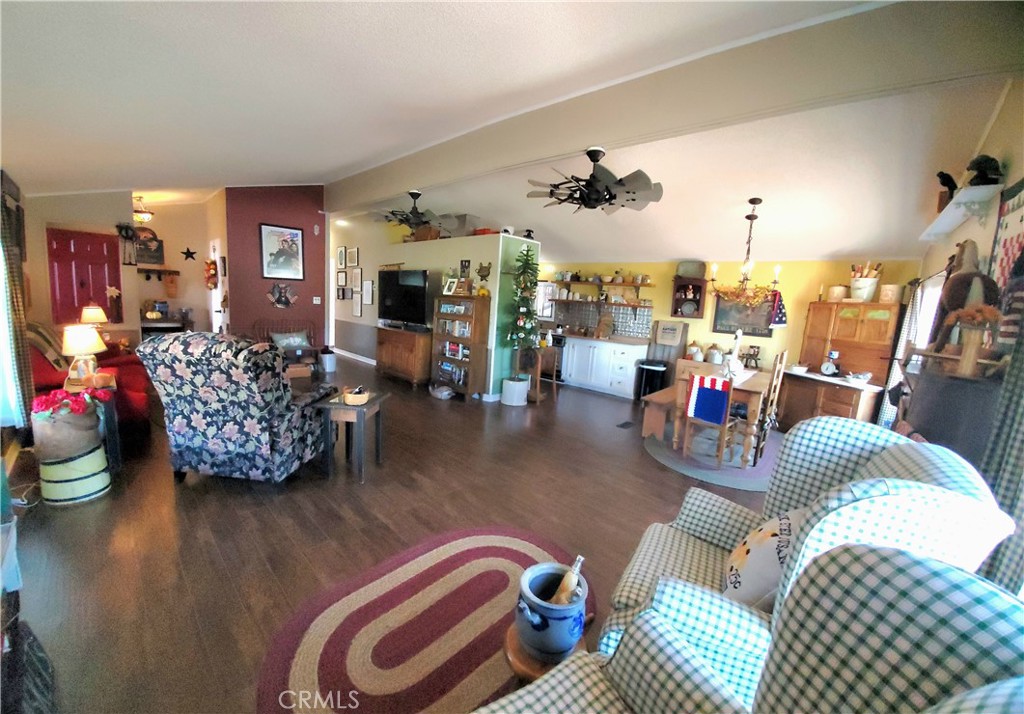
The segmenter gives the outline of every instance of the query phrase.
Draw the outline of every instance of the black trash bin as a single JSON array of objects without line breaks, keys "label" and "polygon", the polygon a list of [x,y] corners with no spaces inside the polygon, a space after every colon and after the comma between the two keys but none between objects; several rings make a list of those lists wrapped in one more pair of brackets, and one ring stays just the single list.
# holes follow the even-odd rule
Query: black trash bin
[{"label": "black trash bin", "polygon": [[634,391],[634,399],[638,400],[649,394],[664,389],[667,372],[669,366],[668,362],[657,360],[642,360],[638,362]]}]

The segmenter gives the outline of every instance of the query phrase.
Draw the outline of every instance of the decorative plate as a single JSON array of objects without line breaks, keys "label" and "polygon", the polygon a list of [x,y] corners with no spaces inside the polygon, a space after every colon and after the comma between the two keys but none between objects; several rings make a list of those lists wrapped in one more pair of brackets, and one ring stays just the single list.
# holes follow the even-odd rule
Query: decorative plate
[{"label": "decorative plate", "polygon": [[293,306],[299,297],[292,287],[284,283],[275,283],[266,294],[268,299],[275,307],[282,308],[289,308]]},{"label": "decorative plate", "polygon": [[690,301],[686,301],[681,304],[680,311],[683,316],[690,316],[694,315],[697,311],[697,306],[695,302]]}]

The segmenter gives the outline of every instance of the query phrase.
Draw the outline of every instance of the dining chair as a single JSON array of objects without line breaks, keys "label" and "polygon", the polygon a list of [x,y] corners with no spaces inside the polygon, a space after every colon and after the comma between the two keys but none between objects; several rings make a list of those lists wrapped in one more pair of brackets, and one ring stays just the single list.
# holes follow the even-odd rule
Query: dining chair
[{"label": "dining chair", "polygon": [[691,451],[693,427],[698,426],[714,429],[718,433],[716,454],[719,467],[721,466],[724,452],[727,446],[731,449],[733,444],[732,435],[738,420],[731,415],[732,391],[731,382],[723,377],[691,374],[687,383],[686,419],[683,431],[683,457]]},{"label": "dining chair", "polygon": [[777,408],[783,374],[788,356],[788,351],[783,351],[776,355],[772,368],[770,385],[763,401],[757,428],[757,433],[753,456],[753,466],[757,465],[758,461],[763,455],[770,429],[777,426]]},{"label": "dining chair", "polygon": [[678,450],[682,443],[684,428],[687,418],[687,405],[689,393],[689,379],[695,375],[714,375],[720,371],[720,366],[704,362],[699,362],[688,359],[681,359],[677,361],[675,378],[676,396],[675,407],[673,419],[673,449]]}]

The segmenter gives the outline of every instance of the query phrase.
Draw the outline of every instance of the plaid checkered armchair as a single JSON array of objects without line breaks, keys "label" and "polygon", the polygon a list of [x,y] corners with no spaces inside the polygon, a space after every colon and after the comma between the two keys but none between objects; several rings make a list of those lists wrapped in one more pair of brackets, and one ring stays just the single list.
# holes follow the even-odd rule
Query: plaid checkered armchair
[{"label": "plaid checkered armchair", "polygon": [[[734,609],[741,620],[759,624],[746,629],[758,635],[743,643],[742,655],[726,644],[715,627],[705,633],[702,641],[693,643],[714,663],[743,656],[759,662],[769,646],[772,621],[797,575],[816,555],[844,543],[863,543],[900,548],[974,571],[995,546],[1013,531],[1013,521],[1000,511],[985,481],[968,462],[942,446],[916,443],[875,425],[837,417],[818,417],[800,423],[785,436],[770,483],[763,513],[757,513],[701,489],[690,489],[674,522],[650,525],[612,595],[612,611],[602,629],[599,647],[604,654],[613,653],[626,626],[650,604],[659,577],[677,578],[699,587],[709,598],[723,600],[722,609]],[[771,615],[722,597],[725,560],[738,543],[767,519],[796,508],[808,508],[806,518],[793,537]],[[678,628],[687,629],[693,616],[686,601],[670,611]]]},{"label": "plaid checkered armchair", "polygon": [[[631,621],[614,655],[576,654],[534,683],[478,711],[488,714],[549,711],[568,712],[681,712],[705,714],[728,712],[814,712],[843,714],[865,712],[928,712],[932,714],[966,714],[970,712],[1019,712],[1024,692],[1024,643],[1020,630],[1024,615],[1024,603],[980,577],[944,563],[893,549],[847,544],[819,556],[796,578],[791,594],[781,606],[774,639],[760,661],[708,662],[692,647],[686,633],[679,632],[661,609],[664,599],[675,600],[674,590],[702,590],[692,584],[670,579],[660,581],[652,605]],[[727,613],[721,620],[713,604],[701,614],[707,628],[725,632],[742,631],[743,623]]]},{"label": "plaid checkered armchair", "polygon": [[336,388],[319,383],[309,392],[293,396],[289,383],[282,376],[282,352],[277,346],[213,333],[192,332],[150,337],[135,350],[149,373],[164,406],[171,462],[177,480],[183,480],[185,471],[278,483],[322,451],[321,421],[307,406]]}]

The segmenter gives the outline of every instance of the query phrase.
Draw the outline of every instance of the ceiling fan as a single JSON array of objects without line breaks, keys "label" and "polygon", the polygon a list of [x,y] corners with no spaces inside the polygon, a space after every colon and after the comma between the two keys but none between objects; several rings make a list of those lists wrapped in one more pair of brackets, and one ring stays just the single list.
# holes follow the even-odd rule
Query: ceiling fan
[{"label": "ceiling fan", "polygon": [[429,210],[421,211],[416,204],[422,194],[419,190],[409,190],[408,194],[414,203],[409,211],[395,210],[386,211],[383,216],[387,222],[405,226],[414,231],[420,227],[433,225],[443,230],[450,230],[449,225],[454,218],[448,214],[440,216]]},{"label": "ceiling fan", "polygon": [[530,179],[529,184],[546,190],[529,191],[526,197],[554,199],[544,207],[568,203],[577,206],[576,213],[584,208],[593,209],[600,208],[610,214],[622,207],[641,210],[650,203],[660,201],[664,192],[660,183],[652,183],[646,173],[639,169],[620,179],[599,163],[606,153],[602,147],[591,147],[584,152],[594,165],[590,177],[567,176],[555,169],[565,180],[557,183],[547,183]]}]

